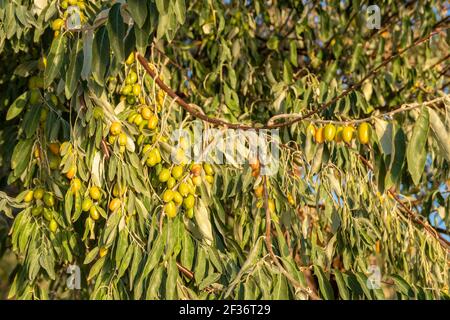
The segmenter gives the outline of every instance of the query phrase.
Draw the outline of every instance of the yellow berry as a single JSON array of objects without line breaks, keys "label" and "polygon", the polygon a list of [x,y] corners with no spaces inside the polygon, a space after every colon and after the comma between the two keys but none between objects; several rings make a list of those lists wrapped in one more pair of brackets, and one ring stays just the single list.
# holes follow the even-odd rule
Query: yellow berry
[{"label": "yellow berry", "polygon": [[115,199],[112,199],[109,205],[109,206],[110,211],[114,211],[113,212],[117,210],[121,205],[121,200],[117,198],[113,198]]},{"label": "yellow berry", "polygon": [[175,203],[172,201],[171,201],[164,205],[164,211],[169,218],[174,218],[177,214],[177,209]]},{"label": "yellow berry", "polygon": [[89,189],[89,191],[90,197],[94,200],[99,200],[101,196],[101,192],[99,188],[96,186],[94,186]]},{"label": "yellow berry", "polygon": [[27,202],[27,203],[32,201],[33,200],[34,192],[31,190],[27,192],[24,198],[24,201]]},{"label": "yellow berry", "polygon": [[167,203],[171,201],[174,197],[174,192],[172,190],[168,189],[163,193],[163,201]]},{"label": "yellow berry", "polygon": [[55,31],[59,31],[62,27],[64,24],[64,20],[63,20],[59,18],[55,19],[52,23],[52,29]]},{"label": "yellow berry", "polygon": [[53,219],[52,219],[49,224],[49,228],[52,233],[55,233],[57,231],[58,227],[58,226],[57,222]]},{"label": "yellow berry", "polygon": [[117,121],[116,121],[111,124],[110,131],[111,135],[115,136],[120,134],[121,132],[121,123]]},{"label": "yellow berry", "polygon": [[192,195],[187,196],[184,200],[183,203],[183,204],[186,209],[190,209],[194,207],[195,203],[195,197]]},{"label": "yellow berry", "polygon": [[133,64],[135,60],[135,57],[133,51],[128,57],[126,61],[126,64],[129,65]]}]

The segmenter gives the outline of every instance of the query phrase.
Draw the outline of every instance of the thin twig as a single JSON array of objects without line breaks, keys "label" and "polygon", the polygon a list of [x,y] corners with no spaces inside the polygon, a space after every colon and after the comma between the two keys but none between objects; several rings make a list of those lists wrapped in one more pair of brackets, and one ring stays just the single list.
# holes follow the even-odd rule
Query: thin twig
[{"label": "thin twig", "polygon": [[192,280],[194,277],[194,273],[180,264],[181,263],[176,262],[177,267],[180,272],[181,272],[190,279]]}]

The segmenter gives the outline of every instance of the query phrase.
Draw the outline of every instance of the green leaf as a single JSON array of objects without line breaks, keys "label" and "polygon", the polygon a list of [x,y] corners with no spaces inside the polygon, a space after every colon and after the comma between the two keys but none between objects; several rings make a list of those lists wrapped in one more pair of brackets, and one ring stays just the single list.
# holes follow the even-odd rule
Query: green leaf
[{"label": "green leaf", "polygon": [[289,298],[289,290],[287,285],[286,278],[280,273],[278,273],[276,277],[277,277],[275,283],[273,293],[273,299],[276,300],[288,300]]},{"label": "green leaf", "polygon": [[404,163],[406,147],[406,136],[404,133],[402,128],[398,128],[395,134],[393,151],[394,155],[391,160],[389,171],[389,175],[386,176],[385,187],[386,189],[390,188],[394,184],[399,184],[402,170]]},{"label": "green leaf", "polygon": [[94,247],[86,256],[84,260],[83,264],[88,264],[92,262],[97,256],[99,251],[99,249],[98,247]]},{"label": "green leaf", "polygon": [[414,293],[411,286],[401,277],[397,275],[392,275],[391,277],[394,281],[397,288],[401,293],[410,298],[414,298]]},{"label": "green leaf", "polygon": [[320,291],[323,297],[327,300],[333,300],[334,298],[333,290],[329,281],[326,277],[321,267],[317,265],[314,265],[314,274],[317,276],[319,285]]},{"label": "green leaf", "polygon": [[141,54],[145,54],[145,51],[148,46],[150,36],[153,31],[153,27],[151,25],[151,21],[150,17],[148,18],[147,18],[143,27],[142,28],[134,27],[135,36],[136,40],[136,45],[137,49]]},{"label": "green leaf", "polygon": [[134,249],[133,256],[133,260],[131,264],[129,275],[130,279],[130,288],[133,284],[134,280],[136,276],[139,272],[141,264],[140,262],[142,261],[142,253],[140,248],[138,247],[140,246],[135,246]]},{"label": "green leaf", "polygon": [[44,88],[48,88],[53,81],[59,74],[63,64],[65,55],[66,41],[66,37],[62,34],[53,40],[48,58],[47,66],[44,73]]},{"label": "green leaf", "polygon": [[335,277],[339,292],[340,296],[345,300],[349,300],[350,298],[349,292],[345,282],[341,273],[339,270],[335,269],[334,272]]},{"label": "green leaf", "polygon": [[242,266],[238,273],[234,279],[230,284],[225,294],[224,298],[227,298],[231,293],[234,288],[240,281],[243,275],[250,269],[254,267],[256,262],[258,261],[262,248],[263,238],[259,237],[257,241],[247,257],[247,259]]},{"label": "green leaf", "polygon": [[[79,191],[77,191],[74,196],[75,202],[75,209],[73,214],[72,219],[73,222],[77,221],[80,216],[82,212],[82,197]],[[99,211],[102,210],[98,205],[97,207]],[[105,217],[106,219],[106,215],[102,215]],[[70,222],[71,220],[69,219],[68,221]]]},{"label": "green leaf", "polygon": [[267,47],[272,50],[277,51],[278,51],[279,44],[279,40],[278,37],[274,36],[273,36],[268,40],[267,45]]},{"label": "green leaf", "polygon": [[206,268],[206,250],[201,247],[198,248],[198,253],[196,258],[196,262],[194,270],[195,281],[196,283],[200,283],[203,279]]},{"label": "green leaf", "polygon": [[150,279],[149,284],[146,295],[146,299],[151,300],[160,298],[160,288],[163,276],[163,267],[161,266],[155,270]]},{"label": "green leaf", "polygon": [[211,243],[212,239],[212,227],[209,214],[207,209],[202,199],[198,199],[198,200],[196,204],[195,215],[195,219],[197,223],[199,229],[203,236],[204,236],[207,243]]},{"label": "green leaf", "polygon": [[118,62],[124,61],[125,57],[124,43],[125,35],[125,27],[123,19],[121,13],[121,4],[116,2],[110,10],[108,19],[107,28],[109,34],[109,38],[111,45],[112,50]]},{"label": "green leaf", "polygon": [[118,271],[117,277],[120,278],[123,276],[129,265],[133,256],[134,248],[134,246],[130,245],[129,245],[125,254],[125,255],[122,260]]},{"label": "green leaf", "polygon": [[27,138],[32,138],[35,134],[38,127],[40,118],[41,110],[39,107],[32,107],[34,108],[29,108],[25,114],[22,124],[22,126],[25,132]]},{"label": "green leaf", "polygon": [[20,174],[24,171],[28,164],[31,157],[32,150],[33,144],[33,139],[29,139],[25,140],[20,140],[14,149],[11,160],[11,167],[16,173],[16,171]]},{"label": "green leaf", "polygon": [[73,45],[68,69],[67,70],[65,80],[65,89],[66,99],[70,99],[74,93],[77,87],[78,81],[80,78],[83,65],[83,44],[82,40],[78,39],[74,45]]},{"label": "green leaf", "polygon": [[430,122],[433,134],[441,152],[442,156],[448,161],[450,161],[450,134],[447,130],[445,126],[442,122],[437,112],[432,109],[433,108],[428,108],[430,118]]},{"label": "green leaf", "polygon": [[161,0],[155,0],[157,9],[160,14],[161,15],[165,15],[167,13],[168,9],[168,4],[170,3],[169,1]]},{"label": "green leaf", "polygon": [[191,269],[193,265],[195,249],[193,242],[189,233],[185,230],[183,236],[182,242],[181,259],[181,264],[188,269],[191,270]]},{"label": "green leaf", "polygon": [[214,283],[216,282],[220,279],[221,275],[220,273],[211,273],[204,279],[203,279],[199,285],[199,290],[202,290]]},{"label": "green leaf", "polygon": [[69,189],[66,193],[64,201],[64,208],[65,216],[67,221],[71,221],[71,216],[73,205],[73,192]]},{"label": "green leaf", "polygon": [[290,61],[293,66],[297,67],[298,65],[297,45],[296,41],[290,41]]},{"label": "green leaf", "polygon": [[167,14],[163,15],[160,15],[158,20],[157,33],[157,39],[159,39],[163,37],[167,30],[168,25],[169,21],[169,15]]},{"label": "green leaf", "polygon": [[92,50],[93,42],[94,38],[94,34],[93,30],[89,30],[83,33],[83,64],[81,74],[81,76],[83,80],[87,80],[90,76],[91,72],[93,55]]},{"label": "green leaf", "polygon": [[423,108],[414,126],[413,132],[410,140],[407,147],[407,160],[408,170],[410,173],[413,181],[415,185],[418,185],[420,181],[425,165],[426,157],[426,153],[425,148],[428,134],[429,126],[429,114],[427,109]]},{"label": "green leaf", "polygon": [[127,252],[128,244],[128,234],[127,230],[124,229],[119,232],[119,235],[116,247],[115,261],[117,266],[120,266],[122,260]]},{"label": "green leaf", "polygon": [[355,50],[351,59],[351,63],[350,70],[351,71],[353,72],[356,68],[360,61],[360,60],[362,53],[363,48],[361,43],[358,43],[356,46]]},{"label": "green leaf", "polygon": [[35,250],[32,254],[31,252],[29,259],[28,257],[29,262],[28,271],[28,276],[31,281],[33,281],[36,277],[41,267],[39,263],[39,255]]},{"label": "green leaf", "polygon": [[370,291],[367,285],[367,277],[364,273],[360,272],[356,272],[355,275],[358,282],[361,288],[368,299],[372,299],[372,297],[370,293]]},{"label": "green leaf", "polygon": [[146,0],[127,0],[128,7],[129,13],[130,11],[131,16],[139,28],[142,28],[144,24],[148,14]]},{"label": "green leaf", "polygon": [[291,83],[293,78],[293,73],[292,68],[288,60],[286,59],[285,58],[283,65],[283,79],[285,83]]},{"label": "green leaf", "polygon": [[29,97],[29,91],[26,91],[21,95],[13,102],[9,108],[6,116],[6,120],[8,121],[16,117],[22,112],[24,108],[27,104]]},{"label": "green leaf", "polygon": [[153,245],[143,270],[143,277],[145,278],[156,266],[158,264],[161,257],[164,249],[164,245],[162,236],[159,236]]},{"label": "green leaf", "polygon": [[47,253],[48,254],[41,255],[39,259],[40,265],[46,270],[48,275],[49,275],[50,279],[55,280],[56,277],[54,268],[55,266],[55,260],[53,256],[53,254]]},{"label": "green leaf", "polygon": [[379,141],[381,145],[381,149],[384,154],[388,155],[392,153],[393,141],[393,124],[390,122],[376,118],[375,119],[375,131]]},{"label": "green leaf", "polygon": [[173,257],[169,259],[167,269],[166,290],[166,297],[164,297],[168,300],[173,300],[177,298],[176,293],[177,282],[178,276],[178,269],[176,263],[176,261],[174,257]]},{"label": "green leaf", "polygon": [[357,106],[366,114],[368,114],[372,112],[374,110],[372,106],[368,104],[367,100],[366,99],[363,94],[362,94],[358,91],[356,91]]},{"label": "green leaf", "polygon": [[185,4],[185,0],[175,0],[175,2],[173,2],[173,8],[176,15],[177,19],[180,24],[183,24],[185,21],[186,8]]},{"label": "green leaf", "polygon": [[110,61],[110,45],[107,28],[103,26],[104,27],[99,28],[96,34],[93,44],[92,73],[94,78],[99,85],[104,85],[104,80],[106,71]]},{"label": "green leaf", "polygon": [[88,275],[87,280],[90,280],[94,278],[100,271],[104,264],[106,260],[105,257],[103,257],[96,261],[93,266],[92,266]]}]

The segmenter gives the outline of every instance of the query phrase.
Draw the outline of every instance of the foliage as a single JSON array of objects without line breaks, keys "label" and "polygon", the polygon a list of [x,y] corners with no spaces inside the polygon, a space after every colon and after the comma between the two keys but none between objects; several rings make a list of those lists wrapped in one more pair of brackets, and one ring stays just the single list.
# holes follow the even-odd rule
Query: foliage
[{"label": "foliage", "polygon": [[[410,2],[382,1],[382,30],[366,28],[366,1],[308,1],[130,0],[122,1],[0,0],[1,104],[0,151],[1,177],[7,187],[0,197],[0,252],[11,249],[20,263],[11,276],[9,298],[28,299],[68,298],[115,299],[437,299],[448,298],[448,241],[444,234],[449,224],[450,99],[448,95],[448,14],[440,1]],[[176,129],[183,128],[193,133],[197,111],[206,125],[214,126],[217,119],[249,127],[271,126],[280,128],[280,167],[274,176],[261,175],[263,163],[192,165],[182,155],[191,141],[169,139]],[[81,291],[67,289],[68,265],[81,266]],[[372,291],[367,284],[369,264],[381,267],[382,287]],[[80,27],[68,8],[74,4],[80,9]],[[174,151],[182,163],[181,168],[170,159]],[[173,95],[162,88],[161,83],[173,89]],[[179,101],[191,103],[182,109]]]}]

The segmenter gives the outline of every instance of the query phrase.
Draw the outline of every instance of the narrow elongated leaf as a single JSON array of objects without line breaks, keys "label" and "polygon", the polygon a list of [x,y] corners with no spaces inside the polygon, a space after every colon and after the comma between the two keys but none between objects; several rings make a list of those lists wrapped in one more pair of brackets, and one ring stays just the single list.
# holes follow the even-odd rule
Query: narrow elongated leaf
[{"label": "narrow elongated leaf", "polygon": [[175,258],[172,257],[168,262],[167,272],[166,287],[166,299],[171,300],[176,299],[176,291],[178,275],[178,271],[176,263]]},{"label": "narrow elongated leaf", "polygon": [[263,239],[264,238],[260,237],[255,244],[251,251],[248,255],[247,259],[243,265],[242,266],[235,278],[229,286],[225,294],[225,298],[229,296],[236,285],[240,280],[243,275],[251,268],[253,267],[257,260],[261,252]]},{"label": "narrow elongated leaf", "polygon": [[314,274],[317,276],[319,284],[320,291],[323,297],[328,300],[333,300],[334,298],[333,290],[329,281],[326,277],[321,267],[315,264],[314,269]]},{"label": "narrow elongated leaf", "polygon": [[401,277],[397,275],[392,275],[391,277],[394,281],[397,288],[401,293],[408,297],[413,298],[414,298],[414,294],[411,286]]},{"label": "narrow elongated leaf", "polygon": [[386,176],[385,188],[390,188],[392,184],[398,184],[400,179],[404,162],[406,150],[406,136],[404,133],[402,128],[398,128],[395,134],[394,141],[394,149],[393,151],[394,155],[392,158],[389,170],[390,174]]},{"label": "narrow elongated leaf", "polygon": [[128,8],[129,11],[133,19],[139,28],[142,28],[144,24],[148,14],[146,2],[146,0],[127,0]]},{"label": "narrow elongated leaf", "polygon": [[349,292],[345,282],[341,273],[339,270],[334,270],[334,273],[336,281],[339,291],[340,296],[345,300],[349,300],[350,298]]},{"label": "narrow elongated leaf", "polygon": [[450,134],[447,130],[445,126],[442,122],[437,112],[432,109],[433,108],[428,108],[430,119],[431,128],[442,155],[447,161],[450,161]]},{"label": "narrow elongated leaf", "polygon": [[65,82],[65,90],[66,98],[70,99],[75,91],[77,87],[78,81],[80,79],[83,63],[83,59],[82,40],[78,39],[72,48],[72,52],[70,56],[70,60],[68,69],[66,73]]},{"label": "narrow elongated leaf", "polygon": [[54,39],[51,46],[50,51],[48,58],[48,63],[44,73],[44,87],[47,88],[60,73],[61,68],[63,64],[66,46],[66,36],[60,35]]},{"label": "narrow elongated leaf", "polygon": [[143,277],[146,277],[153,269],[158,264],[163,252],[164,248],[163,238],[160,236],[153,245],[152,249],[148,257],[145,265],[143,271]]},{"label": "narrow elongated leaf", "polygon": [[429,126],[429,115],[428,111],[425,107],[421,112],[414,126],[413,132],[410,140],[407,147],[407,158],[408,170],[412,178],[415,185],[419,183],[425,166],[426,156],[425,146],[428,134]]},{"label": "narrow elongated leaf", "polygon": [[289,298],[289,290],[287,285],[286,278],[280,273],[278,273],[275,283],[273,294],[273,299],[276,300],[288,300]]},{"label": "narrow elongated leaf", "polygon": [[185,4],[185,0],[176,0],[173,4],[174,11],[176,15],[177,19],[180,24],[183,24],[185,21],[186,8]]},{"label": "narrow elongated leaf", "polygon": [[98,254],[99,250],[99,248],[97,247],[95,247],[87,254],[83,262],[83,264],[88,264],[93,261]]},{"label": "narrow elongated leaf", "polygon": [[205,238],[205,240],[209,243],[211,243],[212,239],[212,227],[210,219],[210,216],[206,207],[202,199],[198,199],[196,206],[195,214],[195,218],[201,233]]},{"label": "narrow elongated leaf", "polygon": [[90,75],[91,71],[93,55],[92,54],[92,50],[94,35],[93,30],[89,30],[83,33],[83,65],[81,75],[82,79],[87,80]]},{"label": "narrow elongated leaf", "polygon": [[156,6],[158,10],[158,11],[161,15],[165,15],[166,14],[168,9],[168,4],[169,6],[170,2],[163,0],[156,0]]},{"label": "narrow elongated leaf", "polygon": [[125,34],[125,25],[121,13],[121,3],[116,3],[110,10],[108,19],[107,28],[111,45],[112,50],[115,56],[118,61],[123,61],[125,56],[124,44]]},{"label": "narrow elongated leaf", "polygon": [[26,91],[21,95],[13,102],[8,110],[6,117],[6,120],[10,120],[16,117],[22,112],[24,108],[27,104],[29,97],[29,91]]},{"label": "narrow elongated leaf", "polygon": [[108,34],[106,27],[102,27],[98,29],[95,35],[95,39],[93,43],[93,47],[92,72],[95,80],[102,86],[104,81],[106,71],[110,61],[110,44]]}]

